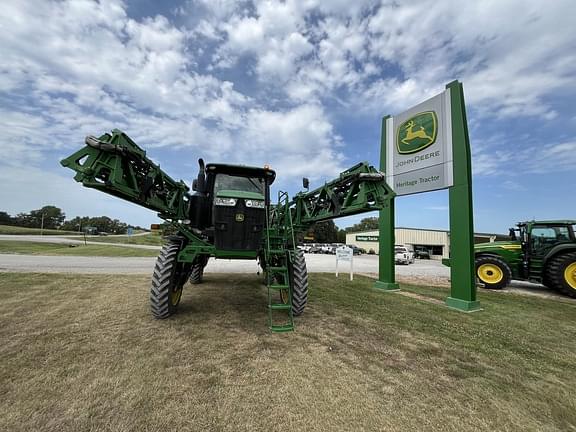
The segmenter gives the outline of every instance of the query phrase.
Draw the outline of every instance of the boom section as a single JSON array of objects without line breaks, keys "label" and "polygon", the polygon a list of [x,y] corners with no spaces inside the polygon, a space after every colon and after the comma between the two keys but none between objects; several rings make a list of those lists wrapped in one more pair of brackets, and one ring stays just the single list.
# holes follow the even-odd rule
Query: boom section
[{"label": "boom section", "polygon": [[293,215],[294,225],[304,228],[318,222],[382,209],[395,194],[386,182],[384,174],[366,162],[362,162],[341,173],[339,177],[312,191],[299,193],[293,198],[291,206]]},{"label": "boom section", "polygon": [[86,187],[95,189],[137,204],[158,212],[161,218],[175,220],[183,220],[188,218],[189,194],[189,188],[181,181],[175,181],[146,156],[146,152],[135,143],[124,133],[115,128],[110,134],[106,133],[98,138],[91,136],[86,137],[86,146],[62,161],[60,165],[70,168],[76,172],[74,179]]}]

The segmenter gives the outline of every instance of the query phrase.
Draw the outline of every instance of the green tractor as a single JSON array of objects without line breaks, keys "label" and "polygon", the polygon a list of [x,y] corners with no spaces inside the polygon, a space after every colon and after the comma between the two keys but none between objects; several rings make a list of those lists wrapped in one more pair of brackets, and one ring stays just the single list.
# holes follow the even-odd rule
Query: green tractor
[{"label": "green tractor", "polygon": [[510,228],[511,241],[501,241],[489,243],[483,243],[475,245],[475,265],[477,278],[487,289],[500,289],[506,287],[512,279],[541,283],[548,287],[555,289],[571,297],[576,298],[576,220],[561,220],[557,221],[531,221],[518,223],[516,228]]},{"label": "green tractor", "polygon": [[[221,164],[206,164],[199,159],[199,172],[192,184],[192,194],[185,182],[173,180],[146,156],[146,152],[121,131],[114,130],[97,138],[92,136],[86,138],[86,146],[62,161],[62,165],[76,171],[74,179],[86,187],[96,189],[155,211],[174,228],[177,234],[168,238],[158,257],[153,271],[150,294],[151,311],[154,317],[164,319],[177,312],[185,282],[202,283],[204,270],[209,258],[258,260],[263,270],[268,291],[269,326],[273,332],[293,331],[293,317],[304,312],[308,295],[308,276],[303,252],[297,248],[297,238],[315,223],[383,208],[394,194],[384,179],[385,175],[363,161],[340,174],[337,178],[312,191],[308,191],[308,180],[304,179],[304,190],[290,199],[287,193],[279,191],[277,203],[272,202],[270,188],[276,177],[275,172],[266,166],[262,168]],[[284,314],[279,325],[277,314]]]}]

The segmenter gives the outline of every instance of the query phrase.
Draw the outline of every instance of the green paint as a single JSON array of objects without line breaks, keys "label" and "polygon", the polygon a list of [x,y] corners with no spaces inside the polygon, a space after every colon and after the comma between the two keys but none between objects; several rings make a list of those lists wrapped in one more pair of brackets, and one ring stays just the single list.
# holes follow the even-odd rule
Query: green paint
[{"label": "green paint", "polygon": [[410,154],[419,152],[433,144],[436,140],[438,132],[438,121],[437,114],[433,111],[427,111],[418,114],[412,117],[401,124],[397,130],[396,143],[396,147],[399,154]]},{"label": "green paint", "polygon": [[473,218],[472,188],[471,156],[462,84],[455,80],[446,86],[450,91],[452,126],[453,166],[454,185],[450,188],[449,193],[451,277],[451,293],[446,302],[447,306],[463,311],[469,312],[480,310],[480,304],[476,299],[476,289],[474,269],[474,241]]},{"label": "green paint", "polygon": [[[394,202],[394,197],[391,197],[387,202],[384,208],[380,209],[379,218],[379,279],[374,284],[374,288],[390,291],[399,290],[399,286],[395,281],[394,254],[395,237]],[[386,120],[391,116],[385,116],[382,120],[381,143],[380,169],[384,172],[386,168]]]}]

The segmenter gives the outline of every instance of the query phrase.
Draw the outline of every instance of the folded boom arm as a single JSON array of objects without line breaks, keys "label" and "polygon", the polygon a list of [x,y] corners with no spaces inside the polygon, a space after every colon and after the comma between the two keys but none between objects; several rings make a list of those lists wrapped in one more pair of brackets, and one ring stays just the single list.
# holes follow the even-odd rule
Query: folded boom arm
[{"label": "folded boom arm", "polygon": [[125,134],[116,128],[111,134],[105,134],[98,138],[91,136],[86,138],[86,146],[60,162],[64,167],[68,167],[77,172],[74,178],[77,182],[81,182],[85,187],[96,189],[159,212],[159,216],[165,219],[176,220],[183,220],[188,218],[189,188],[181,181],[175,181],[161,170],[159,166],[146,157],[146,152],[135,143]]}]

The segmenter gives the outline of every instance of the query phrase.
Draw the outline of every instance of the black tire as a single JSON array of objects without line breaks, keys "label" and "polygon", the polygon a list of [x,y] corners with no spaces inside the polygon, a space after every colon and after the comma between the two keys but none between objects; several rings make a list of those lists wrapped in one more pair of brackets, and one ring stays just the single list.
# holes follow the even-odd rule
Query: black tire
[{"label": "black tire", "polygon": [[150,296],[150,305],[153,316],[158,319],[165,319],[176,312],[180,302],[183,286],[188,277],[190,270],[190,264],[180,263],[177,260],[178,254],[182,247],[182,243],[178,242],[168,242],[163,247],[157,259],[152,277]]},{"label": "black tire", "polygon": [[193,264],[189,280],[191,284],[198,284],[202,283],[203,279],[203,274],[204,268],[200,263],[197,263]]},{"label": "black tire", "polygon": [[290,283],[292,288],[292,312],[294,316],[298,316],[303,313],[307,303],[308,295],[308,277],[306,264],[304,254],[301,250],[297,250],[293,256],[293,260],[289,268]]},{"label": "black tire", "polygon": [[547,264],[545,271],[544,279],[549,283],[551,287],[570,297],[576,298],[576,252],[573,252],[560,255],[553,258]]},{"label": "black tire", "polygon": [[506,262],[500,258],[491,256],[481,256],[476,258],[475,263],[475,271],[477,279],[488,289],[502,289],[511,283],[512,275],[510,268]]}]

